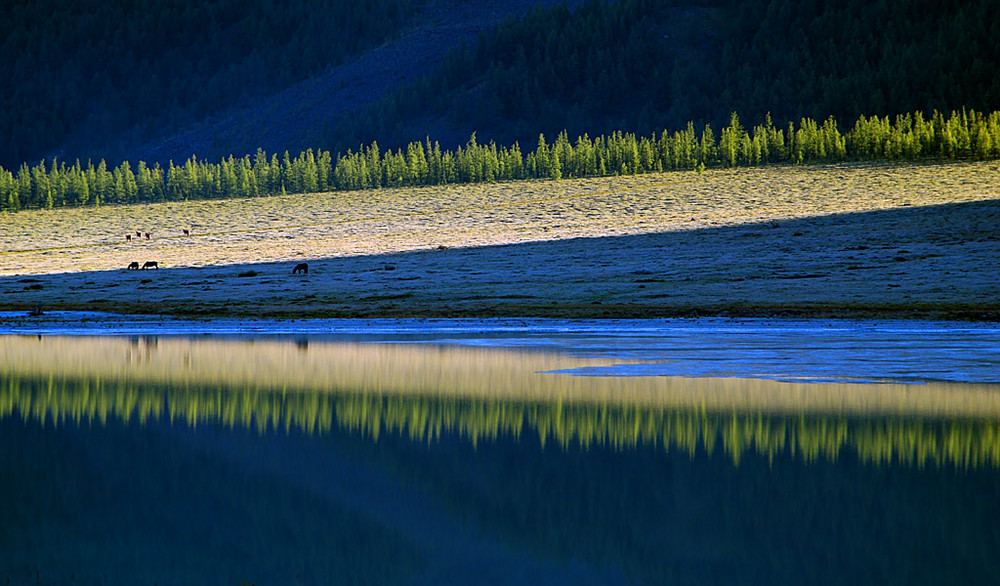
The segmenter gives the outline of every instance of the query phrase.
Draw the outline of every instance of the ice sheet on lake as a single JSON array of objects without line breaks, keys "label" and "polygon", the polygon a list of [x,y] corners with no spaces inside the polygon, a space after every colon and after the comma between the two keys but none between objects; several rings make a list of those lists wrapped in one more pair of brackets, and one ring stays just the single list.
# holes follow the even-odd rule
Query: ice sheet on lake
[{"label": "ice sheet on lake", "polygon": [[913,321],[780,320],[762,319],[567,320],[533,319],[333,319],[277,320],[224,318],[199,320],[148,316],[125,316],[91,313],[53,312],[30,318],[24,314],[0,313],[0,334],[39,335],[188,336],[285,337],[368,342],[473,345],[560,352],[576,356],[620,359],[629,363],[581,368],[565,372],[590,376],[661,376],[762,378],[793,382],[919,382],[934,381],[1000,384],[1000,328],[997,324]]}]

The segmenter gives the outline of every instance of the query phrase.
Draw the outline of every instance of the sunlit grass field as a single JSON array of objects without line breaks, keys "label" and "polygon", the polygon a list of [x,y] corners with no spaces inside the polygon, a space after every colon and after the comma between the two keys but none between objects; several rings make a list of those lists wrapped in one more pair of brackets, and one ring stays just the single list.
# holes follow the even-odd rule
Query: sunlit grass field
[{"label": "sunlit grass field", "polygon": [[[634,314],[623,307],[703,308],[826,305],[839,307],[886,304],[994,308],[998,291],[989,258],[1000,257],[1000,165],[988,162],[914,165],[792,166],[584,179],[377,190],[258,198],[22,212],[0,215],[0,308],[58,307],[109,311],[361,315],[477,313],[545,315],[552,300],[563,304],[559,316],[600,303],[610,315]],[[280,281],[292,266],[264,264],[304,261],[313,265],[306,288]],[[162,271],[123,272],[128,264],[156,260]]]}]

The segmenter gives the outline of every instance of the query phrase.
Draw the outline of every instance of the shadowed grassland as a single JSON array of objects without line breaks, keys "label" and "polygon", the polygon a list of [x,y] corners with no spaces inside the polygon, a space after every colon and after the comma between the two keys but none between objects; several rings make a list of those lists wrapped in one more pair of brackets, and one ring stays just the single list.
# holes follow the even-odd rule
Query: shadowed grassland
[{"label": "shadowed grassland", "polygon": [[[992,260],[1000,256],[1000,167],[993,163],[904,166],[862,165],[744,169],[579,180],[526,182],[31,212],[0,216],[0,310],[63,309],[178,315],[357,316],[481,316],[630,317],[705,314],[1000,318],[1000,290]],[[159,261],[160,271],[125,271],[130,262]],[[292,264],[306,260],[311,265],[308,276],[291,276]],[[151,232],[151,239],[125,242],[125,233]]]}]

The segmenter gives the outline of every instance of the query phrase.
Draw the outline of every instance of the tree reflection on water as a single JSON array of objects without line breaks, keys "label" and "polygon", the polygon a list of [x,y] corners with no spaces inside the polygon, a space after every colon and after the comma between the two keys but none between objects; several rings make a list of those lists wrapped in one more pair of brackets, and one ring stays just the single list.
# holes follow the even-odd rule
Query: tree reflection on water
[{"label": "tree reflection on water", "polygon": [[801,384],[759,380],[576,376],[560,372],[614,361],[543,352],[417,344],[168,338],[0,338],[0,583],[67,583],[447,584],[456,583],[689,584],[992,583],[999,571],[1000,411],[993,386]]},{"label": "tree reflection on water", "polygon": [[457,433],[474,444],[504,436],[518,438],[530,434],[544,443],[629,449],[640,445],[690,453],[723,451],[736,463],[749,452],[769,456],[786,452],[808,461],[821,457],[834,460],[847,450],[866,462],[969,467],[1000,465],[1000,411],[997,389],[982,384],[879,385],[784,383],[753,379],[691,379],[676,377],[590,377],[551,372],[615,362],[607,359],[575,358],[554,353],[415,344],[315,343],[309,345],[271,340],[202,340],[182,338],[7,338],[3,340],[6,359],[0,366],[0,417],[22,417],[55,423],[158,420],[181,421],[192,426],[212,422],[264,431],[271,429],[325,434],[336,428],[356,431],[375,439],[390,432],[419,442],[434,441],[444,433]]}]

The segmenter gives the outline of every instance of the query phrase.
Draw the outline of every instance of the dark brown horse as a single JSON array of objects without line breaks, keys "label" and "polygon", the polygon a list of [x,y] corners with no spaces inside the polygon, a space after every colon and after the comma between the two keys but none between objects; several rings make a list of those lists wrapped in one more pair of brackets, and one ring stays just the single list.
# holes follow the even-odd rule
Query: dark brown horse
[{"label": "dark brown horse", "polygon": [[158,269],[158,265],[157,261],[147,261],[140,267],[144,270],[153,268]]},{"label": "dark brown horse", "polygon": [[302,273],[303,274],[308,274],[308,263],[298,263],[293,269],[292,274]]},{"label": "dark brown horse", "polygon": [[137,261],[133,261],[128,265],[127,269],[132,270],[138,270],[140,267],[138,262]]}]

